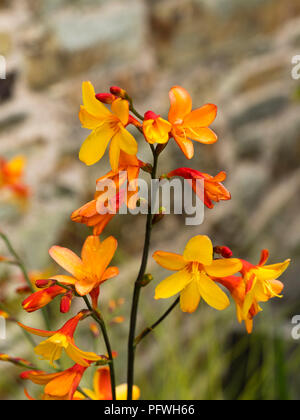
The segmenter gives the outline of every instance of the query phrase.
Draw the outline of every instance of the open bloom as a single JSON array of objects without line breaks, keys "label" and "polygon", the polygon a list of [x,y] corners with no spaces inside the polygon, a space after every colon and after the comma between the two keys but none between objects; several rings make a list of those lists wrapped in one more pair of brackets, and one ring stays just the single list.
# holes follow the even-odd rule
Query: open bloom
[{"label": "open bloom", "polygon": [[[109,222],[110,222],[124,202],[125,198],[125,194],[122,188],[127,183],[127,205],[129,209],[135,209],[138,197],[138,180],[140,169],[146,165],[135,157],[121,151],[118,171],[116,174],[112,171],[97,180],[97,191],[94,199],[72,213],[71,218],[74,222],[86,224],[86,225],[94,228],[93,233],[95,235],[100,235]],[[101,186],[106,184],[108,180],[112,181],[114,183],[113,194],[110,196]],[[103,205],[107,211],[105,212],[100,211]]]},{"label": "open bloom", "polygon": [[71,276],[63,275],[54,276],[52,279],[56,280],[62,284],[69,285],[74,285],[76,290],[79,295],[84,296],[90,293],[104,282],[118,275],[119,271],[117,267],[108,267],[114,255],[117,248],[117,240],[111,236],[102,242],[98,236],[89,236],[86,240],[82,248],[81,259],[69,249],[58,246],[52,247],[49,252],[50,256],[63,268],[71,274]]},{"label": "open bloom", "polygon": [[29,194],[29,188],[24,184],[22,179],[24,174],[24,168],[26,163],[25,158],[21,156],[18,156],[7,162],[4,158],[0,158],[0,188],[5,188],[9,189],[19,198],[27,198]]},{"label": "open bloom", "polygon": [[120,152],[122,150],[130,155],[136,155],[138,149],[136,140],[125,128],[129,121],[129,101],[118,98],[112,103],[110,112],[95,96],[95,92],[93,86],[90,82],[84,82],[82,87],[83,91],[83,105],[80,110],[79,117],[83,127],[92,130],[92,132],[82,145],[79,156],[80,160],[88,165],[92,165],[99,161],[103,156],[107,148],[110,141],[111,141],[109,153],[111,166],[113,171],[117,172],[118,168]]},{"label": "open bloom", "polygon": [[66,293],[66,289],[56,285],[54,285],[50,287],[39,291],[34,293],[24,300],[22,304],[23,308],[24,309],[29,313],[35,312],[36,311],[46,306],[47,305],[58,296]]},{"label": "open bloom", "polygon": [[48,374],[42,371],[28,371],[24,372],[20,375],[21,379],[29,380],[36,384],[45,386],[44,393],[42,399],[45,400],[73,400],[76,391],[79,385],[83,375],[87,368],[76,364],[74,366],[62,372]]},{"label": "open bloom", "polygon": [[167,121],[162,118],[158,115],[151,111],[145,112],[145,118],[143,124],[143,130],[146,140],[151,144],[157,143],[162,144],[166,143],[169,139],[169,134],[173,126]]},{"label": "open bloom", "polygon": [[[94,389],[93,391],[86,389],[83,391],[93,400],[112,400],[112,398],[110,372],[108,367],[100,367],[96,372],[94,378]],[[116,400],[127,400],[127,384],[123,384],[116,387]],[[140,396],[140,390],[137,386],[133,386],[133,400],[138,400]]]},{"label": "open bloom", "polygon": [[235,276],[231,276],[221,279],[215,279],[225,286],[230,292],[236,303],[238,321],[240,322],[244,321],[248,332],[251,333],[253,329],[253,319],[262,309],[259,304],[261,302],[266,302],[272,298],[277,297],[281,297],[280,294],[283,290],[284,286],[278,279],[288,267],[290,263],[289,259],[281,263],[270,265],[265,265],[269,256],[268,250],[262,250],[261,259],[258,265],[254,265],[246,261],[242,260],[243,267],[241,271],[242,275],[241,277]]},{"label": "open bloom", "polygon": [[190,159],[194,156],[194,147],[191,139],[206,144],[211,144],[217,141],[217,136],[209,127],[215,119],[217,114],[217,106],[212,104],[207,104],[202,107],[192,111],[192,100],[188,92],[183,88],[179,86],[176,86],[171,89],[169,94],[171,105],[168,120],[172,125],[172,129],[171,133],[179,146],[187,158]]},{"label": "open bloom", "polygon": [[169,270],[176,271],[176,273],[162,281],[157,287],[155,291],[155,299],[168,298],[180,292],[180,303],[182,311],[193,313],[197,308],[202,297],[209,305],[218,310],[222,310],[229,306],[229,301],[227,296],[221,289],[212,279],[212,277],[223,277],[235,274],[242,268],[242,264],[239,260],[234,258],[213,260],[213,246],[211,240],[206,236],[199,235],[194,237],[188,242],[184,251],[183,255],[160,251],[155,252],[153,257],[158,264]]},{"label": "open bloom", "polygon": [[[182,177],[188,180],[194,191],[204,203],[208,208],[212,209],[214,206],[213,201],[218,202],[221,200],[230,200],[231,196],[230,192],[226,189],[222,183],[226,178],[226,174],[224,171],[220,173],[214,177],[208,174],[195,170],[188,168],[179,168],[166,175],[168,179],[177,176]],[[197,180],[203,180],[204,185],[200,182],[197,183]]]},{"label": "open bloom", "polygon": [[62,328],[57,331],[47,331],[31,328],[20,323],[18,324],[25,330],[35,335],[42,337],[48,337],[48,339],[40,343],[35,349],[35,353],[41,356],[41,360],[48,360],[53,366],[53,363],[61,358],[63,349],[73,361],[83,367],[89,367],[90,363],[87,361],[94,362],[101,360],[101,357],[93,353],[82,351],[74,344],[74,334],[80,320],[82,320],[86,315],[86,311],[81,311],[73,318],[68,321]]}]

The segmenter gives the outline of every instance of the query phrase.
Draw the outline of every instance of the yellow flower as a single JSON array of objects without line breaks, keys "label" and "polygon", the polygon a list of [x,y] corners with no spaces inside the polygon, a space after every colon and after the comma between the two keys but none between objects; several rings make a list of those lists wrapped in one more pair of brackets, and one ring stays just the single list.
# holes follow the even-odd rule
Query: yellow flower
[{"label": "yellow flower", "polygon": [[143,124],[143,131],[148,143],[152,144],[156,143],[163,144],[169,141],[169,134],[173,126],[167,121],[162,118],[158,115],[151,111],[145,112],[145,118]]},{"label": "yellow flower", "polygon": [[169,270],[176,271],[176,273],[162,281],[157,287],[155,293],[155,299],[168,298],[180,292],[180,304],[182,311],[191,313],[196,310],[202,297],[210,306],[218,310],[222,310],[228,307],[230,303],[227,296],[215,282],[211,277],[224,277],[232,275],[236,273],[242,269],[242,264],[240,260],[236,259],[219,259],[213,260],[213,246],[211,240],[206,236],[199,235],[191,239],[186,246],[183,255],[160,251],[155,252],[153,257],[158,264]]},{"label": "yellow flower", "polygon": [[57,331],[47,331],[31,328],[19,323],[20,326],[27,331],[35,335],[42,337],[48,337],[48,339],[40,343],[35,349],[35,353],[41,356],[41,360],[49,360],[52,365],[53,365],[55,361],[61,358],[63,349],[71,359],[77,364],[84,367],[89,367],[90,363],[88,362],[94,362],[102,359],[94,353],[86,352],[81,350],[75,345],[73,337],[79,321],[85,317],[86,313],[85,311],[81,311],[78,315],[68,321],[62,328]]},{"label": "yellow flower", "polygon": [[104,104],[96,99],[93,85],[89,82],[84,82],[82,87],[83,93],[83,105],[80,110],[79,117],[83,127],[92,130],[92,132],[82,145],[79,156],[80,160],[90,166],[99,161],[103,156],[111,140],[109,153],[111,166],[114,172],[118,171],[120,151],[122,150],[130,155],[136,155],[138,149],[136,140],[125,128],[129,121],[129,102],[120,98],[116,99],[111,106],[112,112],[107,109]]}]

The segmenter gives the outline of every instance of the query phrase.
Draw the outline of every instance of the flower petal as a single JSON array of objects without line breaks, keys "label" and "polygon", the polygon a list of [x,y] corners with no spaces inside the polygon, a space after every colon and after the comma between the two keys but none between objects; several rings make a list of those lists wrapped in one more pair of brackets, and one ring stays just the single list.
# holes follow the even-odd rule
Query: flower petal
[{"label": "flower petal", "polygon": [[193,262],[198,262],[205,265],[211,265],[213,258],[213,246],[211,241],[208,236],[200,235],[193,237],[187,244],[183,256],[186,261]]},{"label": "flower petal", "polygon": [[125,152],[130,155],[136,155],[138,151],[138,146],[136,141],[133,135],[126,130],[125,128],[121,127],[117,134],[114,137],[119,144],[119,147]]},{"label": "flower petal", "polygon": [[102,124],[101,120],[90,114],[89,114],[83,106],[81,106],[79,114],[79,118],[83,128],[93,130],[100,126]]},{"label": "flower petal", "polygon": [[94,376],[94,389],[98,400],[112,400],[111,384],[110,371],[108,367],[102,367],[97,370]]},{"label": "flower petal", "polygon": [[216,133],[209,128],[187,128],[186,130],[186,134],[188,138],[190,138],[195,141],[206,144],[212,144],[216,142],[217,142],[218,138],[216,134]]},{"label": "flower petal", "polygon": [[112,140],[110,146],[109,152],[110,162],[113,173],[117,173],[119,169],[119,164],[120,154],[121,148],[120,150],[120,145],[116,137],[116,135]]},{"label": "flower petal", "polygon": [[238,272],[242,269],[242,262],[238,259],[233,258],[229,258],[227,259],[218,259],[213,261],[211,265],[209,265],[205,266],[205,270],[206,272],[209,276],[218,277],[225,277],[230,276]]},{"label": "flower petal", "polygon": [[50,337],[52,336],[57,332],[53,331],[46,331],[38,329],[36,329],[23,325],[25,324],[19,323],[18,324],[19,326],[28,332],[37,336],[42,337]]},{"label": "flower petal", "polygon": [[292,260],[288,259],[287,260],[281,263],[274,264],[261,267],[257,267],[253,270],[257,276],[260,281],[269,280],[275,280],[280,277],[283,273],[288,267],[291,261]]},{"label": "flower petal", "polygon": [[183,312],[192,313],[196,310],[199,304],[201,297],[199,291],[198,284],[197,286],[197,281],[192,281],[183,289],[180,295],[180,305],[181,309]]},{"label": "flower petal", "polygon": [[71,343],[69,343],[69,345],[65,350],[69,357],[74,361],[81,366],[85,367],[89,367],[90,363],[86,361],[95,362],[101,360],[101,357],[92,352],[86,352],[79,349],[78,347]]},{"label": "flower petal", "polygon": [[87,165],[90,166],[94,164],[100,160],[103,156],[107,148],[109,142],[113,136],[114,132],[108,124],[103,124],[102,126],[92,132],[86,139],[82,145],[79,154],[79,159]]},{"label": "flower petal", "polygon": [[193,128],[202,127],[207,127],[212,124],[215,119],[217,115],[217,106],[213,104],[206,104],[204,106],[193,111],[186,116],[184,120],[184,126]]},{"label": "flower petal", "polygon": [[218,310],[223,310],[227,308],[230,304],[228,297],[216,283],[208,277],[205,273],[201,272],[199,277],[198,284],[199,290],[201,297],[205,300],[207,304],[214,308]]},{"label": "flower petal", "polygon": [[83,103],[85,108],[87,112],[100,119],[105,119],[111,115],[110,111],[106,108],[104,104],[97,100],[95,96],[95,91],[93,86],[91,82],[89,81],[85,81],[87,82],[83,82],[82,87]]},{"label": "flower petal", "polygon": [[163,280],[155,289],[155,299],[162,299],[171,297],[180,292],[192,281],[192,277],[190,273],[186,270],[181,270]]},{"label": "flower petal", "polygon": [[50,256],[54,259],[54,261],[64,269],[70,273],[76,278],[81,278],[84,274],[84,269],[82,261],[75,253],[68,249],[63,247],[57,246],[53,246],[49,251]]},{"label": "flower petal", "polygon": [[120,98],[119,98],[113,102],[111,106],[112,111],[120,120],[124,126],[128,124],[129,116],[129,104],[127,100],[124,100]]},{"label": "flower petal", "polygon": [[174,138],[176,142],[186,157],[188,159],[192,159],[194,155],[194,146],[192,142],[192,141],[187,138],[182,137],[177,135],[173,133]]},{"label": "flower petal", "polygon": [[192,101],[191,97],[187,91],[183,88],[179,86],[175,86],[170,90],[169,95],[171,105],[168,118],[170,123],[174,123],[179,120],[183,120],[192,110]]},{"label": "flower petal", "polygon": [[178,254],[174,253],[167,252],[161,251],[156,251],[153,255],[154,260],[161,266],[166,269],[174,271],[183,270],[186,265],[186,262],[182,256]]},{"label": "flower petal", "polygon": [[[127,400],[128,386],[127,384],[121,384],[116,387],[116,400]],[[140,389],[135,385],[134,384],[133,389],[132,400],[138,400],[140,397],[140,393],[141,395]]]}]

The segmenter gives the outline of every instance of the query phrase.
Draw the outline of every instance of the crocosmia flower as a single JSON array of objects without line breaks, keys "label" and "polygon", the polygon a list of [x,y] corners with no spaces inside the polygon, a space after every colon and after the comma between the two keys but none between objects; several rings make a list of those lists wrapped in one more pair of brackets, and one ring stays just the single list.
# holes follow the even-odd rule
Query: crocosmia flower
[{"label": "crocosmia flower", "polygon": [[[221,200],[230,200],[231,196],[230,192],[226,189],[222,183],[226,178],[226,172],[221,172],[214,177],[210,175],[193,169],[187,168],[179,168],[166,175],[168,179],[177,176],[182,177],[188,180],[194,191],[199,197],[199,198],[204,200],[204,204],[211,209],[214,207],[213,201],[218,202]],[[204,184],[204,191],[201,183],[197,183],[196,180],[203,180]]]},{"label": "crocosmia flower", "polygon": [[71,274],[71,276],[63,275],[53,276],[52,279],[56,280],[62,284],[74,286],[79,295],[84,296],[90,293],[104,282],[118,275],[119,271],[117,267],[108,267],[114,255],[117,248],[117,240],[111,236],[102,242],[98,236],[89,236],[86,240],[82,249],[81,258],[79,257],[69,249],[58,246],[52,247],[49,252],[50,256],[63,268]]},{"label": "crocosmia flower", "polygon": [[[94,378],[94,390],[92,391],[84,388],[84,392],[93,400],[112,400],[111,383],[110,372],[108,367],[101,367],[96,371]],[[127,400],[127,384],[123,384],[116,387],[116,400]],[[134,385],[133,388],[133,400],[138,400],[140,397],[140,389]]]},{"label": "crocosmia flower", "polygon": [[20,323],[18,324],[28,332],[41,337],[49,337],[46,341],[41,342],[35,349],[35,353],[40,356],[42,360],[48,360],[53,365],[55,361],[61,359],[63,349],[73,361],[83,367],[89,367],[90,363],[87,361],[94,362],[101,360],[101,357],[93,353],[82,351],[74,344],[74,334],[80,320],[82,320],[86,315],[86,311],[82,311],[77,315],[68,321],[62,328],[57,331],[47,331],[31,328]]},{"label": "crocosmia flower", "polygon": [[151,144],[157,143],[162,144],[166,143],[169,139],[169,134],[173,126],[167,121],[162,118],[158,115],[151,111],[145,113],[143,125],[143,131],[147,141]]},{"label": "crocosmia flower", "polygon": [[111,111],[103,104],[96,99],[95,92],[93,86],[90,82],[83,82],[83,105],[80,110],[79,117],[83,127],[92,130],[92,132],[82,145],[79,156],[80,160],[88,165],[92,165],[99,161],[103,156],[110,142],[110,148],[109,153],[111,166],[113,171],[117,172],[119,164],[120,151],[122,150],[130,155],[136,155],[138,148],[136,140],[125,128],[129,121],[129,102],[120,98],[116,99],[111,105]]},{"label": "crocosmia flower", "polygon": [[29,188],[24,184],[22,179],[24,174],[24,169],[26,162],[25,158],[22,156],[18,156],[8,161],[0,157],[0,188],[6,188],[13,192],[16,197],[24,199],[28,197],[29,193]]},{"label": "crocosmia flower", "polygon": [[[71,216],[72,221],[85,224],[90,227],[94,227],[93,234],[96,235],[100,235],[108,224],[119,210],[119,208],[123,205],[125,198],[125,194],[121,189],[127,181],[127,204],[128,208],[132,209],[136,208],[138,188],[138,179],[140,170],[145,164],[134,156],[129,155],[121,151],[118,172],[116,173],[111,171],[101,178],[97,179],[97,184],[98,190],[102,183],[104,183],[108,180],[113,181],[115,186],[114,193],[117,194],[111,197],[107,197],[107,192],[97,191],[94,199],[75,211]],[[114,211],[108,211],[103,213],[99,212],[101,205],[106,206],[106,209],[114,209]],[[105,196],[105,202],[103,199]]]},{"label": "crocosmia flower", "polygon": [[192,111],[192,100],[188,92],[183,88],[179,86],[176,86],[171,89],[169,94],[171,105],[168,119],[172,126],[172,134],[175,140],[187,158],[190,159],[194,156],[194,148],[192,140],[205,144],[211,144],[217,141],[217,136],[209,127],[215,119],[217,114],[217,106],[212,104],[207,104],[202,107]]},{"label": "crocosmia flower", "polygon": [[81,380],[83,375],[87,368],[76,364],[74,366],[62,372],[48,374],[42,371],[28,371],[24,372],[20,375],[21,379],[28,380],[32,381],[35,384],[45,386],[44,393],[42,399],[45,400],[73,400],[76,392]]},{"label": "crocosmia flower", "polygon": [[242,264],[240,260],[234,258],[213,260],[213,246],[211,240],[206,236],[199,235],[193,238],[188,242],[184,251],[183,255],[161,251],[154,252],[153,257],[158,264],[169,270],[176,271],[176,273],[162,281],[157,287],[155,291],[155,299],[168,298],[180,292],[180,303],[182,311],[192,313],[197,309],[201,298],[212,307],[218,310],[222,310],[229,306],[229,300],[227,296],[215,282],[212,277],[223,277],[235,274],[242,269]]}]

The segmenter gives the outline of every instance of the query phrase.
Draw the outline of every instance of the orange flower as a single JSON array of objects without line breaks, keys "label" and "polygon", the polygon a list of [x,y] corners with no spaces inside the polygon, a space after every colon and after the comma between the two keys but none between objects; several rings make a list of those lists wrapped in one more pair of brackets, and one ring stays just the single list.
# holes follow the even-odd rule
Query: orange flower
[{"label": "orange flower", "polygon": [[88,362],[95,362],[101,360],[101,357],[93,353],[82,351],[75,345],[73,336],[80,320],[85,318],[88,311],[80,311],[75,317],[71,319],[60,329],[56,331],[47,331],[31,328],[19,323],[18,323],[20,327],[33,334],[42,337],[49,337],[48,339],[40,343],[35,349],[35,353],[41,356],[41,360],[49,360],[52,365],[55,361],[61,359],[63,349],[73,361],[83,367],[89,367],[90,363]]},{"label": "orange flower", "polygon": [[101,102],[97,100],[93,86],[90,82],[84,82],[82,87],[83,93],[83,105],[80,110],[79,117],[83,127],[92,130],[92,132],[82,145],[79,156],[80,160],[88,165],[92,165],[99,161],[103,156],[108,146],[111,141],[109,153],[111,165],[113,172],[117,172],[119,164],[119,159],[121,150],[131,155],[136,155],[138,150],[136,139],[125,129],[129,121],[129,102],[120,98],[116,99],[111,106],[112,112],[107,109]]},{"label": "orange flower", "polygon": [[213,248],[211,240],[207,236],[199,235],[189,240],[185,248],[183,255],[162,251],[158,251],[154,253],[153,257],[159,265],[168,270],[176,271],[176,273],[166,278],[156,287],[155,294],[155,299],[165,299],[180,293],[180,305],[183,312],[193,313],[197,308],[202,297],[208,305],[218,310],[223,310],[227,308],[230,303],[227,296],[213,280],[214,277],[222,277],[235,274],[242,268],[242,264],[239,260],[234,258],[213,260]]},{"label": "orange flower", "polygon": [[42,371],[28,371],[24,372],[20,375],[21,379],[29,380],[36,384],[45,386],[44,393],[42,399],[45,400],[73,400],[76,391],[81,381],[83,375],[87,368],[76,364],[74,366],[62,372],[48,374]]},{"label": "orange flower", "polygon": [[[214,177],[208,174],[204,173],[188,168],[179,168],[166,175],[167,178],[171,178],[175,176],[183,177],[189,181],[194,191],[199,197],[200,199],[204,200],[204,204],[211,209],[214,207],[213,201],[218,202],[221,200],[231,200],[231,194],[224,186],[221,182],[226,179],[226,172],[221,172]],[[195,182],[199,179],[204,181],[204,192],[202,187],[200,183]]]},{"label": "orange flower", "polygon": [[241,259],[243,266],[241,272],[243,277],[231,276],[220,279],[215,278],[216,281],[224,285],[230,292],[236,303],[237,311],[237,318],[240,323],[244,321],[249,335],[253,329],[253,319],[262,309],[259,304],[261,302],[266,302],[272,298],[277,297],[281,297],[280,294],[285,286],[281,282],[277,280],[281,275],[286,270],[290,263],[289,259],[281,263],[270,265],[265,265],[269,256],[268,250],[262,250],[261,259],[258,265],[254,265]]},{"label": "orange flower", "polygon": [[[96,371],[94,378],[94,390],[92,391],[84,388],[84,392],[93,400],[112,400],[111,385],[110,372],[108,367],[101,367]],[[116,400],[127,400],[127,384],[123,384],[116,387]],[[140,390],[137,386],[133,386],[133,400],[138,400],[140,396]]]},{"label": "orange flower", "polygon": [[162,118],[158,115],[151,111],[145,113],[143,125],[143,130],[146,140],[151,144],[157,143],[162,144],[168,142],[169,138],[169,134],[172,128],[171,124],[167,121]]},{"label": "orange flower", "polygon": [[55,285],[48,288],[39,291],[34,293],[24,300],[22,304],[23,308],[24,309],[29,313],[35,312],[36,311],[46,306],[47,305],[58,296],[66,293],[66,290],[59,286]]},{"label": "orange flower", "polygon": [[114,255],[117,248],[117,240],[111,236],[102,242],[98,236],[89,236],[86,240],[82,248],[81,259],[69,249],[58,246],[54,246],[50,249],[49,254],[58,264],[73,276],[60,275],[51,278],[63,284],[68,285],[74,285],[76,290],[79,295],[84,296],[90,293],[104,282],[118,275],[119,271],[117,267],[108,267]]},{"label": "orange flower", "polygon": [[29,194],[29,188],[24,184],[22,180],[24,173],[24,169],[26,161],[23,156],[18,156],[9,161],[7,161],[0,157],[0,188],[7,188],[11,190],[18,198],[27,198]]},{"label": "orange flower", "polygon": [[171,105],[168,119],[172,126],[172,130],[171,132],[175,140],[187,158],[190,159],[194,156],[194,147],[191,139],[206,144],[211,144],[217,141],[217,136],[209,127],[215,119],[217,114],[217,106],[212,104],[207,104],[200,108],[192,111],[192,100],[188,92],[183,88],[179,86],[176,86],[171,89],[169,93]]},{"label": "orange flower", "polygon": [[[109,179],[115,183],[115,188],[116,196],[110,197],[104,201],[103,197],[107,198],[107,193],[98,191],[95,195],[95,199],[85,205],[72,213],[71,218],[74,222],[86,224],[87,226],[94,227],[93,234],[96,235],[100,235],[124,202],[124,191],[120,190],[123,185],[128,181],[127,190],[127,207],[133,209],[136,207],[138,188],[137,182],[140,170],[145,164],[139,160],[135,156],[131,156],[121,151],[120,156],[119,168],[117,174],[111,171],[97,181],[98,188],[100,188],[102,183]],[[105,214],[99,214],[99,207],[105,205],[107,209],[111,208],[116,210]]]}]

